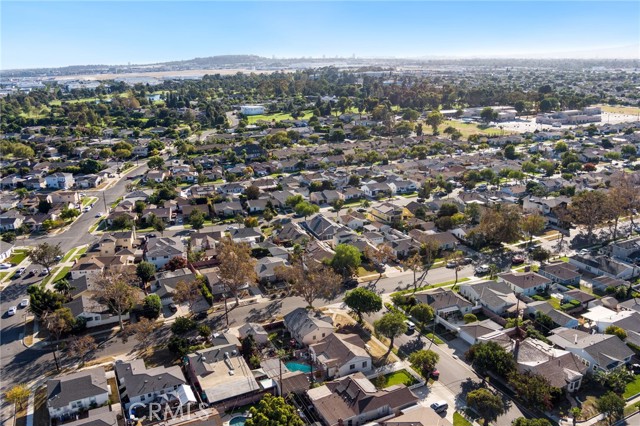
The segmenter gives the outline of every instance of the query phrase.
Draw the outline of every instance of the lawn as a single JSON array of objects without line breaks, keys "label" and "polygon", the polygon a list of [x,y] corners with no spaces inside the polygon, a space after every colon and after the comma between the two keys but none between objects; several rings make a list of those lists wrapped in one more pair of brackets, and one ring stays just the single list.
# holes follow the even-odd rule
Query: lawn
[{"label": "lawn", "polygon": [[61,263],[64,263],[70,260],[70,259],[75,253],[77,249],[78,248],[73,248],[67,252],[64,256],[61,261]]},{"label": "lawn", "polygon": [[385,388],[390,386],[403,384],[409,386],[417,382],[415,378],[404,369],[395,372],[384,375],[385,381],[383,387]]},{"label": "lawn", "polygon": [[86,197],[82,199],[82,206],[85,207],[90,204],[95,202],[99,199],[96,197]]},{"label": "lawn", "polygon": [[[479,134],[487,136],[497,136],[505,134],[510,134],[515,133],[510,131],[500,129],[496,127],[484,127],[486,126],[472,123],[465,123],[455,120],[444,120],[442,124],[439,127],[439,131],[442,132],[449,126],[456,128],[462,135],[465,139],[474,134]],[[431,127],[425,124],[424,125],[425,131],[429,133]]]},{"label": "lawn", "polygon": [[456,410],[453,415],[453,426],[471,426],[472,424],[458,412]]},{"label": "lawn", "polygon": [[7,261],[13,264],[19,264],[26,258],[28,254],[27,251],[20,251],[16,250],[11,257],[8,258]]},{"label": "lawn", "polygon": [[627,384],[623,397],[626,399],[636,395],[640,393],[640,375],[636,375],[635,380],[628,384]]},{"label": "lawn", "polygon": [[[263,121],[270,122],[274,121],[291,120],[293,119],[290,113],[276,113],[274,114],[264,114],[249,116],[247,119],[249,124],[254,124],[259,121]],[[303,116],[297,118],[300,120],[307,120],[311,118],[313,114],[310,110],[305,111]]]},{"label": "lawn", "polygon": [[54,274],[53,270],[52,273],[45,277],[41,283],[42,287],[46,286],[47,283],[51,282],[55,283],[55,282],[64,278],[69,272],[71,268],[72,267],[66,266],[65,267],[58,269]]},{"label": "lawn", "polygon": [[[452,286],[455,282],[455,280],[445,282],[418,287],[417,292],[440,287]],[[412,287],[408,289],[399,291],[391,294],[392,297],[398,294],[406,294],[415,292]],[[462,283],[470,280],[471,278],[467,277],[463,277],[458,279],[457,283],[458,285]]]},{"label": "lawn", "polygon": [[640,108],[636,107],[616,106],[604,105],[600,105],[602,111],[610,113],[619,114],[636,115],[640,115]]}]

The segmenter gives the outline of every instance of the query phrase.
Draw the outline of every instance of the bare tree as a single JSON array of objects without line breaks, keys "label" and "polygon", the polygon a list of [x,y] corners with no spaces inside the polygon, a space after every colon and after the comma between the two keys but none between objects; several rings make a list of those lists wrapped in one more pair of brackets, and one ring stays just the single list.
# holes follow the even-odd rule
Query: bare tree
[{"label": "bare tree", "polygon": [[54,245],[44,242],[44,243],[37,245],[34,249],[29,252],[29,257],[32,263],[36,264],[43,267],[47,269],[47,274],[50,274],[50,268],[59,262],[59,258],[61,258],[64,254],[60,248],[60,244]]},{"label": "bare tree", "polygon": [[453,267],[455,274],[455,280],[453,285],[452,290],[455,290],[458,282],[458,272],[462,269],[463,265],[463,252],[459,250],[455,250],[449,254],[445,257],[445,261],[453,263]]},{"label": "bare tree", "polygon": [[220,279],[231,292],[236,300],[236,305],[239,301],[239,290],[248,283],[255,283],[257,276],[255,269],[256,260],[251,255],[251,250],[249,245],[245,243],[236,243],[229,237],[223,239],[218,250],[217,258],[220,262],[219,271]]},{"label": "bare tree", "polygon": [[546,225],[545,220],[540,214],[536,213],[535,214],[531,214],[522,218],[520,225],[522,230],[529,238],[529,247],[531,244],[534,236],[540,234],[544,229]]},{"label": "bare tree", "polygon": [[135,338],[140,344],[140,346],[145,348],[148,347],[150,342],[153,338],[153,334],[158,327],[160,325],[154,321],[147,318],[141,318],[138,322],[132,324],[127,327],[127,333]]},{"label": "bare tree", "polygon": [[383,265],[390,260],[395,258],[395,255],[391,247],[385,244],[380,244],[375,248],[367,246],[365,249],[365,256],[376,264],[379,272],[378,280],[380,280],[384,271]]},{"label": "bare tree", "polygon": [[97,348],[97,345],[94,338],[90,335],[86,335],[77,337],[70,341],[67,348],[69,353],[71,356],[79,358],[81,362],[80,365],[83,366],[85,362],[87,356]]},{"label": "bare tree", "polygon": [[413,282],[414,292],[417,291],[417,275],[420,270],[422,270],[423,264],[422,259],[418,253],[415,254],[406,259],[403,263],[404,267],[412,270],[413,274]]},{"label": "bare tree", "polygon": [[105,306],[114,314],[118,315],[120,330],[124,331],[123,315],[130,311],[140,299],[140,294],[137,288],[130,284],[134,279],[121,271],[107,271],[96,281],[96,292],[94,297],[97,302]]},{"label": "bare tree", "polygon": [[339,275],[334,272],[332,268],[316,261],[312,259],[301,256],[292,262],[292,265],[287,267],[276,267],[276,274],[289,283],[296,294],[303,298],[309,307],[313,307],[313,302],[318,298],[329,298],[334,295],[341,285],[341,279]]},{"label": "bare tree", "polygon": [[173,297],[173,301],[180,304],[183,303],[187,303],[189,306],[189,310],[192,311],[193,307],[202,297],[201,292],[200,285],[198,280],[194,280],[189,282],[180,280],[176,285],[175,291]]}]

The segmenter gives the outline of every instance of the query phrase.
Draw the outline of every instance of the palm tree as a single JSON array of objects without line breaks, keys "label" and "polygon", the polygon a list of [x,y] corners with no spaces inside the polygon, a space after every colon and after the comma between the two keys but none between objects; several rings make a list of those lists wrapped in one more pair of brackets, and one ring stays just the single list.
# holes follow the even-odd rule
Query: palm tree
[{"label": "palm tree", "polygon": [[61,279],[54,283],[53,286],[56,291],[65,296],[65,298],[69,299],[70,297],[70,292],[75,289],[66,279]]}]

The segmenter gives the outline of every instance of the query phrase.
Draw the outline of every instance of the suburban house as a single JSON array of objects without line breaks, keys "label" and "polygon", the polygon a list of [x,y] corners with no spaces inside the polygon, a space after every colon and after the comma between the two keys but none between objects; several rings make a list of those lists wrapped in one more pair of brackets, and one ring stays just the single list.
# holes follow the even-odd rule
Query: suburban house
[{"label": "suburban house", "polygon": [[502,326],[489,319],[481,321],[477,321],[472,323],[461,325],[458,328],[459,337],[463,340],[471,345],[478,343],[482,337],[489,335],[497,331],[502,330]]},{"label": "suburban house", "polygon": [[308,390],[307,395],[316,412],[327,426],[359,426],[380,418],[399,413],[403,409],[416,404],[419,399],[410,389],[403,385],[398,385],[379,390],[361,373],[351,375],[328,382],[321,386]]},{"label": "suburban house", "polygon": [[636,237],[625,241],[619,241],[612,243],[610,247],[612,256],[625,262],[632,263],[636,262],[640,257],[640,237]]},{"label": "suburban house", "polygon": [[582,291],[577,289],[573,289],[562,294],[563,298],[562,303],[569,303],[574,300],[579,302],[581,308],[585,308],[590,307],[590,304],[598,299],[591,294]]},{"label": "suburban house", "polygon": [[74,206],[80,203],[81,199],[80,194],[76,191],[57,191],[50,194],[51,196],[51,200],[53,204],[59,204],[72,205]]},{"label": "suburban house", "polygon": [[26,217],[14,210],[8,210],[10,211],[0,214],[0,231],[14,231],[20,228],[25,221]]},{"label": "suburban house", "polygon": [[365,343],[357,334],[346,334],[332,333],[319,342],[309,346],[309,354],[312,360],[321,366],[320,369],[324,371],[326,378],[332,378],[343,377],[358,372],[369,373],[373,367],[371,357],[367,351]]},{"label": "suburban house", "polygon": [[[115,372],[120,392],[121,402],[125,409],[127,416],[139,418],[148,413],[146,406],[152,403],[163,404],[170,404],[174,407],[197,402],[194,393],[188,384],[180,367],[176,366],[166,367],[161,366],[147,369],[142,359],[137,359],[129,362],[115,361]],[[128,410],[135,404],[130,411]],[[139,409],[140,413],[134,408]]]},{"label": "suburban house", "polygon": [[253,336],[254,341],[259,345],[264,345],[269,342],[268,333],[263,326],[257,323],[248,323],[243,324],[238,330],[239,336],[242,340],[243,339],[250,335]]},{"label": "suburban house", "polygon": [[548,338],[553,344],[574,354],[589,368],[594,371],[600,370],[609,371],[628,364],[635,353],[615,335],[597,334],[590,334],[583,331],[561,327],[554,329]]},{"label": "suburban house", "polygon": [[600,256],[580,255],[575,255],[569,258],[569,262],[574,265],[579,269],[595,275],[604,275],[613,278],[626,280],[638,275],[640,272],[640,267],[622,261],[608,256],[598,255]]},{"label": "suburban house", "polygon": [[376,182],[373,182],[362,185],[360,189],[367,197],[374,198],[382,196],[390,196],[396,193],[396,186],[392,183],[388,183],[384,182],[380,183]]},{"label": "suburban house", "polygon": [[206,403],[215,405],[219,408],[225,409],[225,403],[229,403],[234,406],[250,404],[260,399],[262,395],[261,388],[248,365],[240,353],[240,343],[236,337],[228,334],[216,334],[212,336],[213,346],[188,355],[185,370],[190,381]]},{"label": "suburban house", "polygon": [[243,214],[243,209],[241,204],[236,201],[231,201],[229,202],[225,202],[217,203],[213,204],[213,210],[215,215],[219,217],[227,217],[239,215]]},{"label": "suburban house", "polygon": [[156,273],[154,279],[154,283],[151,288],[160,298],[163,305],[168,305],[173,303],[173,296],[175,292],[177,284],[182,281],[188,283],[195,281],[196,277],[189,268],[181,268],[174,271],[164,271]]},{"label": "suburban house", "polygon": [[303,222],[303,226],[315,237],[319,240],[322,241],[332,240],[336,232],[340,230],[341,226],[336,223],[330,219],[321,214],[318,214]]},{"label": "suburban house", "polygon": [[413,229],[409,232],[409,236],[418,242],[422,244],[429,242],[433,242],[439,250],[453,250],[457,246],[458,242],[457,238],[450,232],[426,232],[419,229]]},{"label": "suburban house", "polygon": [[546,301],[535,301],[527,304],[526,313],[535,318],[538,313],[546,315],[551,318],[554,324],[558,327],[573,328],[577,328],[579,324],[578,320],[570,315],[555,308]]},{"label": "suburban house", "polygon": [[14,247],[13,243],[9,243],[0,240],[0,262],[3,262],[10,257],[11,257]]},{"label": "suburban house", "polygon": [[292,338],[299,343],[307,346],[320,341],[327,336],[333,333],[334,329],[332,321],[330,317],[324,317],[320,312],[316,313],[303,308],[298,308],[284,316],[284,326],[291,334]]},{"label": "suburban house", "polygon": [[[460,294],[472,302],[476,302],[493,313],[498,315],[502,315],[508,312],[515,312],[519,302],[511,287],[505,282],[489,281],[472,284],[460,284]],[[521,304],[524,308],[524,303]]]},{"label": "suburban house", "polygon": [[278,277],[276,272],[278,267],[283,267],[288,266],[288,262],[282,258],[267,256],[257,261],[254,269],[257,275],[259,281],[264,282],[272,282],[277,281]]},{"label": "suburban house", "polygon": [[378,205],[371,208],[371,215],[382,222],[387,223],[400,222],[411,214],[403,207],[387,202]]},{"label": "suburban house", "polygon": [[536,339],[527,338],[519,342],[514,354],[519,373],[528,373],[537,374],[547,379],[551,386],[571,392],[578,390],[581,386],[582,380],[588,369],[578,356],[568,351],[555,348],[554,347]]},{"label": "suburban house", "polygon": [[381,423],[385,426],[452,426],[451,422],[437,413],[432,408],[422,405],[416,405],[403,410],[399,415]]},{"label": "suburban house", "polygon": [[497,281],[506,283],[516,294],[523,294],[527,296],[532,296],[540,292],[546,291],[552,283],[550,279],[531,271],[529,272],[524,272],[520,273],[516,272],[510,272],[499,274]]},{"label": "suburban house", "polygon": [[624,327],[625,331],[635,328],[640,332],[640,314],[627,310],[616,311],[602,306],[594,306],[587,312],[582,314],[583,318],[588,321],[588,325],[592,328],[596,328],[599,333],[604,333],[609,326],[620,326],[621,322],[629,318],[632,318],[630,322],[639,321],[637,326]]},{"label": "suburban house", "polygon": [[81,411],[85,411],[91,408],[97,408],[107,403],[109,399],[109,389],[105,372],[103,367],[97,367],[80,371],[47,380],[47,406],[49,413],[50,419],[66,420],[71,418]]},{"label": "suburban house", "polygon": [[457,293],[449,289],[439,288],[434,289],[421,292],[413,294],[418,303],[424,303],[430,305],[434,310],[435,314],[444,319],[451,317],[460,317],[460,318],[466,314],[471,313],[475,305],[464,298]]},{"label": "suburban house", "polygon": [[53,189],[60,189],[64,190],[72,188],[74,186],[75,182],[73,175],[70,173],[65,173],[57,172],[59,173],[54,173],[45,177],[46,187]]},{"label": "suburban house", "polygon": [[143,257],[148,262],[153,263],[156,267],[156,269],[162,269],[171,259],[179,257],[186,258],[186,253],[184,245],[179,238],[160,237],[162,238],[149,238],[145,244]]},{"label": "suburban house", "polygon": [[581,274],[574,265],[563,262],[558,263],[544,264],[538,269],[538,274],[549,279],[554,283],[564,285],[562,286],[573,285],[579,285],[581,277]]}]

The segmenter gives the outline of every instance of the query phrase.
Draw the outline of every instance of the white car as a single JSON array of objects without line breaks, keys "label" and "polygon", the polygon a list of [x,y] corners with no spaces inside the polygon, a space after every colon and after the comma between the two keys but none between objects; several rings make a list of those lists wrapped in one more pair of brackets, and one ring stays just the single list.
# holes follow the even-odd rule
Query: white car
[{"label": "white car", "polygon": [[484,264],[475,268],[475,272],[477,275],[486,274],[490,272],[490,268],[489,265]]},{"label": "white car", "polygon": [[9,263],[1,263],[0,265],[0,269],[7,269],[11,268],[12,265]]},{"label": "white car", "polygon": [[8,310],[7,314],[8,316],[12,316],[16,314],[17,310],[17,307],[15,306],[11,306]]},{"label": "white car", "polygon": [[25,308],[25,307],[29,306],[29,299],[27,298],[24,299],[23,298],[19,304],[20,309],[21,308]]}]

